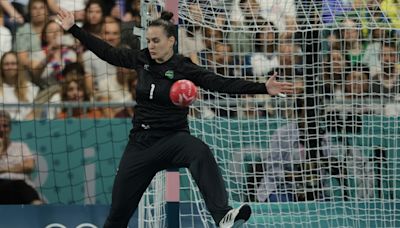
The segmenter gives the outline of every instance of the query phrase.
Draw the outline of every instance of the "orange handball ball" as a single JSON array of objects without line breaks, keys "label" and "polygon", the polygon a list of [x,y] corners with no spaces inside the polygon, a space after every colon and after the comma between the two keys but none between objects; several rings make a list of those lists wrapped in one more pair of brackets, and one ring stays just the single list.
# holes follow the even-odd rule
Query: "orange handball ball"
[{"label": "orange handball ball", "polygon": [[182,107],[187,107],[193,103],[196,100],[197,96],[197,89],[196,85],[192,82],[188,80],[179,80],[175,82],[174,82],[172,86],[171,87],[169,96],[172,103],[177,106]]}]

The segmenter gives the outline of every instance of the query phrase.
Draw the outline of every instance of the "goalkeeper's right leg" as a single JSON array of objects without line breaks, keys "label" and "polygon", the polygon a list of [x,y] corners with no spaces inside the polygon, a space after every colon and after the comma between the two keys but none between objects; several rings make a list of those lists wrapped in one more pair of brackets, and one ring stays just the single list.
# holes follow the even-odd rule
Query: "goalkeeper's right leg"
[{"label": "goalkeeper's right leg", "polygon": [[[172,163],[179,167],[181,166],[189,168],[193,178],[198,186],[201,193],[204,198],[206,205],[217,225],[224,228],[237,227],[247,221],[252,213],[250,207],[246,204],[236,209],[232,209],[228,204],[228,195],[225,186],[224,181],[214,157],[209,147],[199,139],[186,133],[181,133],[176,135],[176,139],[170,140],[175,142],[173,149],[168,154],[173,154],[173,161]],[[165,148],[170,148],[166,146]]]}]

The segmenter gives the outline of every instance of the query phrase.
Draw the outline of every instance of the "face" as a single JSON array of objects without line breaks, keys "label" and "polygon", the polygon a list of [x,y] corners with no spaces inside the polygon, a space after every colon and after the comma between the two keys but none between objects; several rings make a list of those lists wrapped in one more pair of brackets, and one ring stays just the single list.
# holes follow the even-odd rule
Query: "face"
[{"label": "face", "polygon": [[335,50],[339,50],[340,48],[340,41],[337,35],[335,34],[330,34],[327,38],[328,44],[330,49]]},{"label": "face", "polygon": [[173,46],[175,41],[175,37],[167,37],[167,36],[163,28],[159,26],[152,26],[148,28],[148,29],[146,37],[147,41],[148,48],[152,59],[156,60],[156,62],[165,62],[169,57],[173,55]]},{"label": "face", "polygon": [[58,43],[59,45],[61,42],[61,38],[63,34],[63,30],[62,29],[57,23],[53,22],[47,26],[45,34],[47,42],[49,43],[56,44]]},{"label": "face", "polygon": [[384,69],[385,68],[391,68],[395,67],[397,62],[398,62],[398,54],[396,50],[396,48],[392,47],[384,46],[382,47],[381,56],[381,63]]},{"label": "face", "polygon": [[195,4],[191,3],[188,8],[189,8],[190,14],[192,19],[197,22],[201,22],[203,21],[202,17],[203,17],[202,13],[202,9],[201,9],[199,4]]},{"label": "face", "polygon": [[120,28],[117,23],[106,23],[103,28],[103,37],[106,42],[115,47],[119,45],[120,41]]},{"label": "face", "polygon": [[47,16],[47,10],[46,5],[42,2],[33,2],[31,6],[31,22],[34,23],[40,23],[45,21]]},{"label": "face", "polygon": [[335,73],[340,73],[344,69],[345,63],[344,59],[340,51],[333,51],[331,54],[332,71]]},{"label": "face", "polygon": [[349,41],[347,42],[351,42],[357,40],[358,40],[359,36],[359,31],[355,22],[351,20],[348,19],[344,21],[342,25],[344,29],[344,40]]},{"label": "face", "polygon": [[266,43],[271,43],[276,42],[275,37],[275,32],[272,27],[268,25],[268,26],[265,27],[262,31],[260,35],[260,40],[265,42]]},{"label": "face", "polygon": [[210,49],[214,48],[212,47],[214,42],[217,42],[221,41],[222,37],[222,35],[221,31],[214,29],[206,27],[204,31],[204,41],[206,48]]},{"label": "face", "polygon": [[215,60],[217,63],[227,65],[227,64],[232,62],[233,61],[233,57],[231,54],[231,46],[225,44],[219,43],[216,46],[214,56]]},{"label": "face", "polygon": [[79,84],[75,81],[71,81],[73,82],[70,82],[67,88],[67,97],[68,101],[84,101],[84,93],[83,88],[80,88]]},{"label": "face", "polygon": [[255,15],[258,15],[260,10],[260,7],[256,0],[241,0],[239,4],[240,7],[245,17],[258,17]]},{"label": "face", "polygon": [[347,93],[356,94],[362,94],[368,90],[368,75],[367,75],[362,72],[356,71],[352,71],[347,77],[346,84],[345,88]]},{"label": "face", "polygon": [[101,21],[103,16],[102,13],[101,7],[97,4],[91,4],[88,8],[86,14],[87,22],[88,20],[89,24],[94,25],[99,24]]},{"label": "face", "polygon": [[279,57],[280,65],[285,66],[291,66],[294,62],[294,46],[290,44],[281,44],[279,47],[279,51],[280,55]]},{"label": "face", "polygon": [[9,80],[15,78],[17,78],[16,77],[18,73],[18,66],[17,57],[16,55],[12,53],[8,53],[3,56],[2,69],[3,75],[4,73],[3,77]]},{"label": "face", "polygon": [[269,50],[266,48],[271,47],[269,48],[274,48],[273,46],[269,46],[277,42],[276,38],[275,40],[276,34],[276,32],[271,25],[266,25],[260,32],[256,34],[256,38],[257,46],[263,51],[269,52],[271,51],[275,51],[272,49]]}]

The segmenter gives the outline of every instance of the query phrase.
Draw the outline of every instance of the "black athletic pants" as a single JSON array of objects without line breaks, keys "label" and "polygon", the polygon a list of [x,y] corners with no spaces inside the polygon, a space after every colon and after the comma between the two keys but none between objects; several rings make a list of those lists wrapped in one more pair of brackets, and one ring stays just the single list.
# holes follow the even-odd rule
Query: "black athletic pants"
[{"label": "black athletic pants", "polygon": [[36,200],[40,200],[39,194],[37,192],[33,187],[29,185],[23,180],[0,179],[0,204],[30,204],[34,201]]},{"label": "black athletic pants", "polygon": [[104,226],[108,228],[126,228],[131,217],[135,211],[142,196],[146,189],[157,172],[169,168],[175,168],[184,167],[189,169],[203,196],[207,207],[216,223],[218,223],[231,208],[228,204],[228,199],[223,179],[216,162],[210,149],[204,142],[185,131],[170,132],[141,131],[133,133],[121,159],[114,183],[112,195],[112,202],[110,212]]}]

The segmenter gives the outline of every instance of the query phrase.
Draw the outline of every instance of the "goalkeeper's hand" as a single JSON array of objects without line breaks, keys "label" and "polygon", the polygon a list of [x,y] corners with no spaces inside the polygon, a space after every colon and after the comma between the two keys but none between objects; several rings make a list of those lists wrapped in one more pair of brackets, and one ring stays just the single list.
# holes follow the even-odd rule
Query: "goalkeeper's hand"
[{"label": "goalkeeper's hand", "polygon": [[267,81],[265,84],[267,90],[269,95],[273,96],[276,95],[285,96],[285,94],[291,94],[295,93],[296,89],[294,84],[289,82],[278,82],[276,78],[277,77],[277,73],[275,72]]},{"label": "goalkeeper's hand", "polygon": [[75,23],[74,15],[73,13],[61,8],[60,9],[57,14],[57,17],[56,22],[65,30],[69,30]]}]

